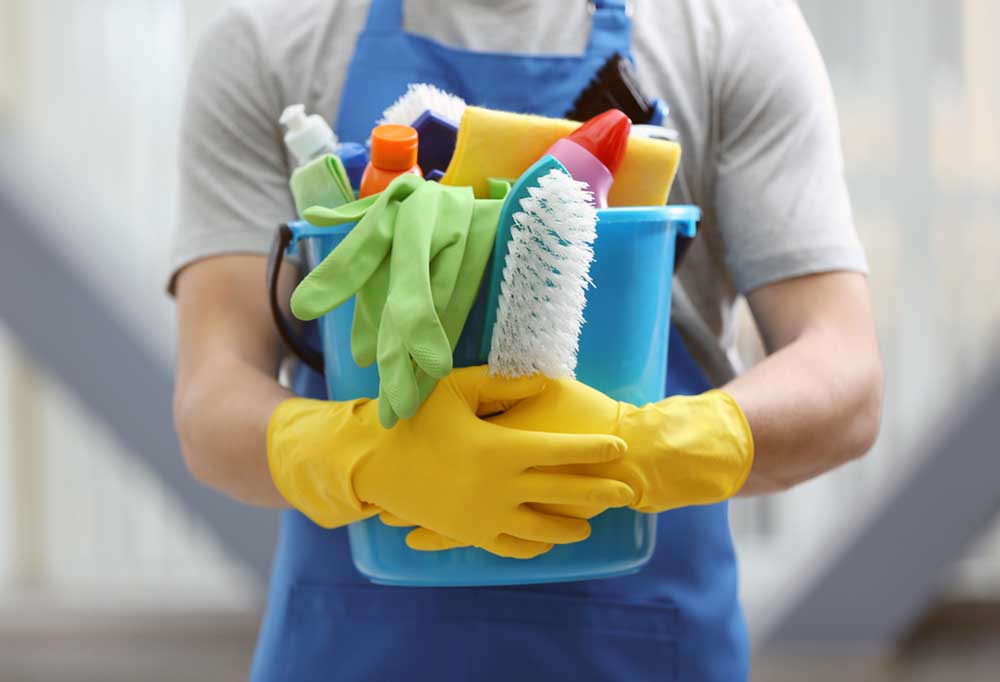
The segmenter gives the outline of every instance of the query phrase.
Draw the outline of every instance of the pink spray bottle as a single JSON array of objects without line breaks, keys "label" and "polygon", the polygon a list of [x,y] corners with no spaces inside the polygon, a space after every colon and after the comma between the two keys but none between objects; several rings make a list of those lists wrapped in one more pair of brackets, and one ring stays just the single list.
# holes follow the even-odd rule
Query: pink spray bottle
[{"label": "pink spray bottle", "polygon": [[593,204],[598,208],[607,208],[607,197],[615,175],[624,157],[631,128],[631,120],[619,109],[611,109],[589,120],[568,136],[559,140],[545,152],[560,161],[573,178],[587,183],[593,195]]}]

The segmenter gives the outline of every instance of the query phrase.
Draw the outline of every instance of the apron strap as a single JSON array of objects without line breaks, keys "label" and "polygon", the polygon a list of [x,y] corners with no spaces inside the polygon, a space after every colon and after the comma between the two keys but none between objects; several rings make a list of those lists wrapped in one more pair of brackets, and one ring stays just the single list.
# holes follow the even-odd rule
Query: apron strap
[{"label": "apron strap", "polygon": [[628,0],[590,0],[593,11],[593,22],[588,50],[607,55],[617,52],[631,58],[632,24],[628,9]]},{"label": "apron strap", "polygon": [[400,32],[403,25],[403,15],[402,0],[371,0],[365,31],[369,33],[391,34]]}]

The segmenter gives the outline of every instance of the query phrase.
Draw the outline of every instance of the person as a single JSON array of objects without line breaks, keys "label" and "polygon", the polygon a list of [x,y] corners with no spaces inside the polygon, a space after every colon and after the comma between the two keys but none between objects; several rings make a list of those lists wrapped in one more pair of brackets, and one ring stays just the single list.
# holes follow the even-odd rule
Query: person
[{"label": "person", "polygon": [[[865,454],[876,437],[880,418],[881,372],[862,249],[855,233],[844,176],[834,104],[823,61],[793,0],[567,0],[563,2],[452,0],[266,0],[229,7],[210,25],[193,60],[181,138],[178,231],[170,289],[176,295],[179,334],[174,418],[187,465],[195,478],[247,504],[285,509],[265,617],[253,665],[253,680],[325,680],[450,679],[739,680],[748,676],[747,638],[737,595],[736,568],[724,496],[773,494]],[[373,120],[412,81],[432,82],[476,104],[554,115],[570,106],[558,93],[583,87],[604,60],[616,52],[632,56],[644,88],[667,102],[685,155],[669,201],[696,204],[704,211],[699,233],[676,277],[668,391],[696,397],[721,386],[728,416],[746,418],[749,474],[709,504],[663,505],[654,557],[639,574],[613,579],[533,586],[453,589],[381,587],[368,583],[351,564],[344,528],[326,529],[290,506],[268,464],[268,424],[293,394],[276,379],[281,351],[264,290],[265,255],[276,226],[295,217],[287,182],[293,164],[283,146],[278,118],[286,104],[299,102],[333,122],[342,139],[362,139]],[[582,395],[567,381],[519,403],[514,395],[508,428],[551,432],[551,412],[569,399],[585,434],[565,455],[582,462],[606,445],[624,462],[655,446],[634,441],[608,446],[603,396]],[[766,351],[766,358],[743,372],[736,364],[736,300],[745,295]],[[362,429],[338,441],[309,431],[322,441],[318,477],[355,447]],[[457,369],[448,379],[459,393],[483,391],[483,376]],[[285,268],[281,299],[287,301],[297,275]],[[419,418],[435,400],[436,391],[406,432],[419,435]],[[478,409],[474,394],[467,405],[430,408],[458,410]],[[452,444],[435,445],[461,450],[463,435],[456,431]],[[297,386],[308,385],[308,370],[297,368]],[[682,443],[670,455],[680,462],[687,454]]]}]

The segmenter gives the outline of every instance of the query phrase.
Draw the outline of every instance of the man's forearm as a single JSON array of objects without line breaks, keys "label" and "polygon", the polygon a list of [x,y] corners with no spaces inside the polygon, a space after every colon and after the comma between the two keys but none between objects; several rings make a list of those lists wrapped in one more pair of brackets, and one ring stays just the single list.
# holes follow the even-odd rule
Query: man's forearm
[{"label": "man's forearm", "polygon": [[[174,409],[176,427],[188,468],[198,480],[248,504],[273,507],[287,506],[271,479],[267,456],[267,428],[274,409],[291,394],[276,382],[280,343],[274,328],[265,286],[266,258],[253,255],[226,255],[197,261],[177,274],[178,348]],[[279,300],[288,300],[297,275],[288,267],[279,280]]]},{"label": "man's forearm", "polygon": [[881,376],[877,352],[850,353],[836,333],[825,334],[819,331],[806,333],[724,387],[743,409],[751,426],[756,450],[753,467],[741,495],[754,495],[780,491],[821,474],[867,452],[878,433],[881,398]]},{"label": "man's forearm", "polygon": [[271,507],[288,506],[272,482],[268,466],[266,448],[267,429],[270,416],[279,403],[291,396],[290,392],[280,386],[273,377],[234,358],[218,358],[211,369],[199,373],[191,385],[179,385],[175,401],[175,420],[187,464],[193,475],[202,482],[248,504]]}]

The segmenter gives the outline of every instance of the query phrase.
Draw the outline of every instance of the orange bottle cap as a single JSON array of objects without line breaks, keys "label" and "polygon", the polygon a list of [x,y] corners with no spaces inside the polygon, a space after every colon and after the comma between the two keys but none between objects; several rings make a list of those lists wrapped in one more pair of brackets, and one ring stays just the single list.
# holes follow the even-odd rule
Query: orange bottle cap
[{"label": "orange bottle cap", "polygon": [[384,124],[374,128],[371,138],[371,164],[379,169],[397,171],[408,171],[416,165],[418,150],[418,135],[416,130],[410,126],[397,124]]}]

